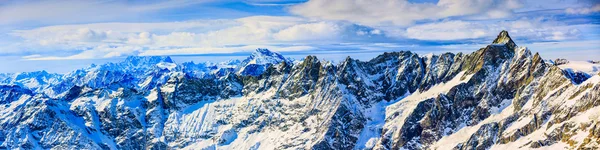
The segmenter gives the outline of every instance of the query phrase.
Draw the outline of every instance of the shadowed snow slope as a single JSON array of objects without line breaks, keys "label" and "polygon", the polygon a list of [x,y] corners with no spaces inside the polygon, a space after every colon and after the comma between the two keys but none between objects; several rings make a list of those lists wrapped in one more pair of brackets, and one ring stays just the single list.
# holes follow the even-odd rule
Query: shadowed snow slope
[{"label": "shadowed snow slope", "polygon": [[548,63],[525,47],[517,46],[505,30],[491,44],[471,53],[448,53],[422,56],[406,51],[384,53],[368,61],[360,61],[349,57],[336,64],[310,56],[295,62],[267,49],[257,49],[247,60],[209,63],[176,63],[168,57],[128,57],[124,62],[95,65],[65,74],[50,74],[44,71],[12,74],[0,74],[0,149],[389,149],[527,149],[540,148],[553,149],[598,148],[600,139],[600,75],[593,73],[577,74],[584,69]]}]

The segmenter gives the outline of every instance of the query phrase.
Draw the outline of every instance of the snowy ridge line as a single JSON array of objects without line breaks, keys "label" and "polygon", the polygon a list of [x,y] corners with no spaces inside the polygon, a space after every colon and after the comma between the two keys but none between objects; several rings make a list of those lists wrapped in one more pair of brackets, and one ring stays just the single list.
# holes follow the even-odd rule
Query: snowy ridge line
[{"label": "snowy ridge line", "polygon": [[207,63],[175,63],[168,57],[130,57],[125,62],[93,66],[64,75],[49,75],[43,72],[21,75],[17,78],[3,76],[0,82],[13,85],[0,85],[0,149],[301,149],[471,149],[598,148],[600,139],[600,117],[593,115],[600,104],[600,75],[593,75],[577,84],[560,67],[545,63],[539,54],[533,54],[525,47],[516,46],[507,32],[501,32],[497,39],[489,46],[468,54],[463,53],[420,56],[409,51],[387,52],[366,62],[349,58],[335,65],[328,61],[320,60],[313,56],[294,62],[275,52],[259,49],[245,60],[217,64]]}]

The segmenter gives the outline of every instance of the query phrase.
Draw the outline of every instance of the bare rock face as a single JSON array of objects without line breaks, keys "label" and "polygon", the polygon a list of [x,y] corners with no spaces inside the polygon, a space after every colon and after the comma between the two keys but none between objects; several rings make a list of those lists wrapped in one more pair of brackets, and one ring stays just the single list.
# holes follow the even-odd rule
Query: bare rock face
[{"label": "bare rock face", "polygon": [[217,63],[175,63],[168,57],[129,57],[123,62],[92,66],[63,75],[45,73],[45,72],[0,75],[0,149],[250,149],[514,149],[545,148],[597,149],[599,144],[600,74],[584,76],[556,66],[548,63],[525,47],[517,46],[506,31],[502,31],[490,45],[468,54],[458,53],[423,56],[406,51],[384,53],[368,61],[360,61],[349,57],[335,65],[311,55],[297,62],[284,58],[281,54],[260,48],[246,60]]},{"label": "bare rock face", "polygon": [[557,66],[560,65],[568,64],[570,62],[566,59],[560,58],[558,58],[553,61],[555,66],[556,64]]}]

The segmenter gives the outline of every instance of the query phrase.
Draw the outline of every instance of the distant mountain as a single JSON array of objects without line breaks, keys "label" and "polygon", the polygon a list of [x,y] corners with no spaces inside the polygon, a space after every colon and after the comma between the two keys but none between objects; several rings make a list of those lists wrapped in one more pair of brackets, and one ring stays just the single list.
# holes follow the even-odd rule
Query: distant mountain
[{"label": "distant mountain", "polygon": [[550,63],[562,69],[566,77],[572,80],[575,84],[579,84],[596,74],[600,73],[600,64],[594,63],[594,61],[574,61],[572,62],[568,60],[558,58],[560,59],[550,60]]},{"label": "distant mountain", "polygon": [[239,64],[239,69],[238,73],[241,75],[245,75],[256,76],[261,75],[268,67],[272,65],[276,65],[283,62],[287,63],[291,63],[292,62],[288,60],[278,53],[270,51],[267,49],[256,49],[256,51],[251,54],[251,56],[242,61],[240,65]]},{"label": "distant mountain", "polygon": [[567,64],[570,62],[566,59],[558,58],[554,60],[550,60],[550,64],[551,63],[558,66],[558,65],[562,65]]},{"label": "distant mountain", "polygon": [[545,60],[525,47],[517,46],[506,31],[502,31],[491,44],[471,53],[447,53],[423,56],[408,51],[386,52],[368,61],[360,61],[349,57],[336,64],[310,56],[295,62],[267,49],[258,49],[246,59],[215,63],[176,63],[168,57],[151,56],[145,57],[132,56],[122,62],[94,65],[62,75],[43,72],[0,74],[0,149],[378,149],[531,149],[535,148],[554,149],[598,149],[600,137],[600,73],[588,72],[565,66],[574,63],[558,64]]}]

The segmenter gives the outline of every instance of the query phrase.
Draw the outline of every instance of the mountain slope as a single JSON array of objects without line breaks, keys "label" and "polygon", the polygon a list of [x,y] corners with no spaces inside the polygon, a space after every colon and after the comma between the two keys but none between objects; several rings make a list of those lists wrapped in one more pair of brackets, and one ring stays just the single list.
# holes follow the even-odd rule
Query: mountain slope
[{"label": "mountain slope", "polygon": [[40,73],[27,76],[3,75],[0,88],[0,149],[32,148],[85,149],[348,149],[500,149],[559,148],[597,148],[598,144],[600,91],[600,75],[595,75],[573,82],[572,73],[545,62],[537,53],[533,54],[525,47],[517,46],[505,30],[491,44],[470,54],[444,53],[440,55],[421,56],[407,51],[385,53],[365,62],[348,58],[338,64],[320,60],[313,55],[295,63],[279,54],[260,48],[245,60],[219,63],[175,63],[168,57],[128,57],[124,62],[95,65],[63,75]]}]

